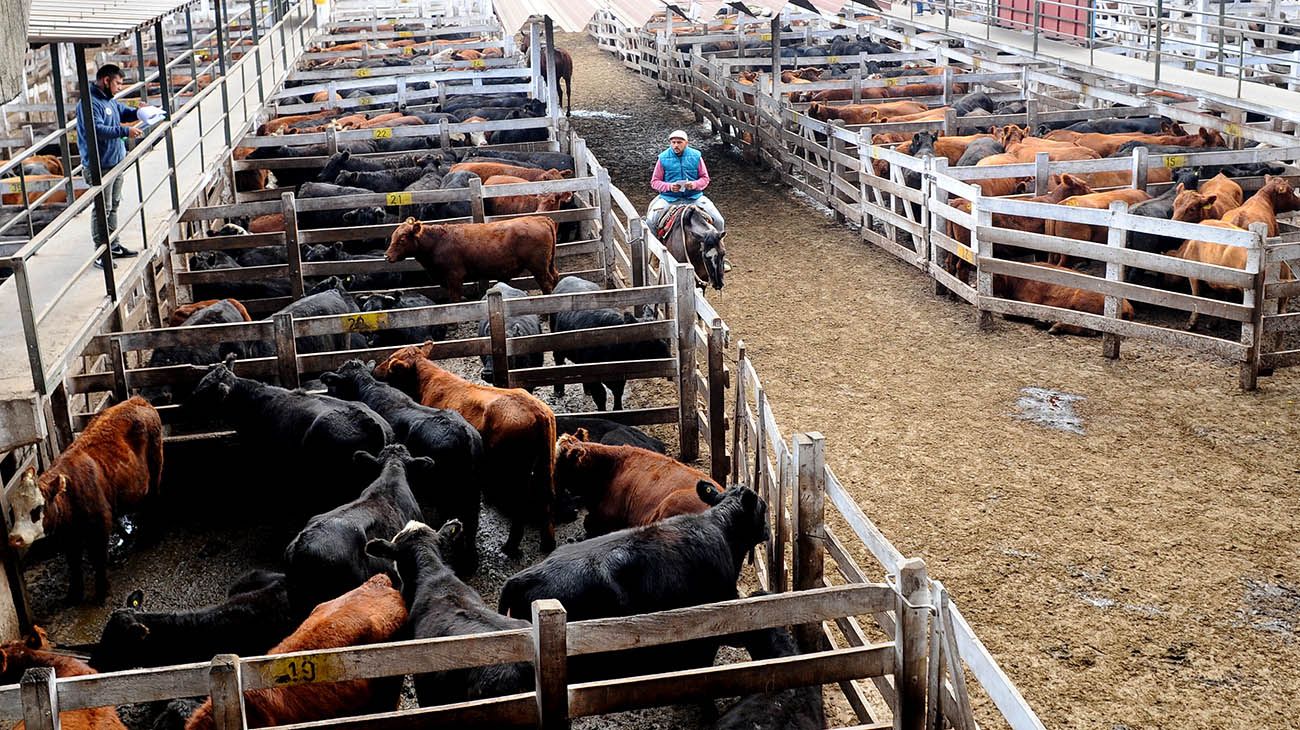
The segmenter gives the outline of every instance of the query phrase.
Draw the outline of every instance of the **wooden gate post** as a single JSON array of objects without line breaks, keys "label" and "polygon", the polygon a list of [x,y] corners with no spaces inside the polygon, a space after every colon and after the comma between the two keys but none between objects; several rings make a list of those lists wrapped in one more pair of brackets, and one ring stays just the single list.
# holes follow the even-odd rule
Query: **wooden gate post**
[{"label": "wooden gate post", "polygon": [[244,730],[244,701],[238,655],[222,654],[214,657],[210,665],[209,676],[209,689],[212,702],[212,717],[215,730]]},{"label": "wooden gate post", "polygon": [[610,175],[606,168],[602,167],[596,170],[597,189],[595,201],[599,212],[599,235],[601,242],[601,251],[605,272],[605,280],[604,284],[606,288],[615,288],[616,260],[613,222],[615,218],[613,210]]},{"label": "wooden gate post", "polygon": [[695,296],[695,272],[691,265],[678,263],[674,271],[675,292],[674,311],[677,329],[678,367],[680,457],[683,462],[692,462],[698,458],[699,429],[697,411],[697,387],[695,375],[695,323],[696,319]]},{"label": "wooden gate post", "polygon": [[[823,551],[825,471],[824,438],[819,432],[797,433],[793,438],[793,457],[797,478],[792,506],[795,512],[794,559],[793,586],[795,590],[808,590],[823,587],[824,555]],[[824,639],[819,624],[808,624],[797,627],[797,637],[804,652],[822,651]]]},{"label": "wooden gate post", "polygon": [[993,296],[992,275],[983,268],[980,260],[992,255],[992,246],[986,242],[979,232],[980,227],[986,228],[992,226],[992,215],[981,206],[982,192],[971,201],[972,227],[970,233],[970,241],[974,256],[974,264],[976,272],[977,296],[976,300],[977,326],[980,331],[991,330],[993,322],[992,312],[984,308],[982,299]]},{"label": "wooden gate post", "polygon": [[634,217],[629,220],[628,232],[630,248],[632,285],[636,287],[646,286],[646,270],[647,262],[645,241],[644,220],[639,217]]},{"label": "wooden gate post", "polygon": [[33,667],[26,670],[20,679],[20,687],[23,716],[26,727],[35,730],[59,730],[61,725],[59,715],[55,671],[50,667]]},{"label": "wooden gate post", "polygon": [[274,315],[273,323],[277,368],[281,386],[288,389],[295,389],[300,387],[300,377],[297,364],[297,350],[296,339],[294,335],[294,319],[291,312],[282,312]]},{"label": "wooden gate post", "polygon": [[1267,265],[1264,255],[1264,241],[1267,236],[1267,225],[1263,223],[1255,223],[1248,228],[1255,236],[1247,253],[1246,271],[1254,275],[1254,283],[1252,287],[1243,291],[1243,306],[1251,308],[1251,322],[1243,322],[1241,329],[1241,341],[1247,348],[1246,356],[1240,367],[1239,380],[1241,389],[1248,391],[1256,390],[1260,366],[1261,335],[1264,311],[1265,289],[1267,278]]},{"label": "wooden gate post", "polygon": [[730,464],[726,450],[726,440],[727,420],[725,410],[725,399],[728,382],[725,361],[725,332],[721,318],[715,318],[710,325],[708,345],[708,408],[711,474],[712,478],[720,484],[727,485],[730,469]]},{"label": "wooden gate post", "polygon": [[534,668],[539,727],[543,730],[567,730],[570,726],[567,678],[567,643],[566,610],[559,601],[552,599],[533,601],[531,609],[534,641]]},{"label": "wooden gate post", "polygon": [[901,565],[898,579],[896,645],[898,671],[895,677],[895,686],[897,690],[897,706],[895,716],[895,730],[924,730],[927,716],[928,650],[929,628],[929,587],[924,561],[919,558],[910,558]]},{"label": "wooden gate post", "polygon": [[299,242],[299,226],[296,210],[294,192],[284,192],[281,197],[286,251],[286,258],[292,295],[295,300],[302,298],[305,293],[305,286],[302,273],[302,263],[301,250]]},{"label": "wooden gate post", "polygon": [[833,220],[838,223],[844,223],[846,217],[836,203],[841,200],[838,187],[835,183],[836,178],[841,176],[845,168],[836,159],[836,154],[844,154],[845,142],[835,135],[837,131],[842,131],[844,126],[843,120],[836,119],[828,122],[831,127],[827,130],[828,174],[825,190],[827,197],[827,205],[832,211]]},{"label": "wooden gate post", "polygon": [[[1111,333],[1103,333],[1103,356],[1109,359],[1118,359],[1120,352],[1121,336]],[[1127,241],[1127,229],[1112,224],[1109,228],[1107,246],[1119,249],[1125,248]],[[1120,298],[1112,295],[1106,295],[1104,301],[1104,315],[1108,318],[1117,320],[1120,316]],[[1125,266],[1114,261],[1109,261],[1106,265],[1105,277],[1108,281],[1122,282],[1125,276]],[[1112,215],[1122,215],[1128,212],[1128,205],[1122,201],[1115,201],[1109,205]]]},{"label": "wooden gate post", "polygon": [[487,303],[491,353],[490,357],[493,368],[492,383],[497,387],[509,387],[509,371],[507,351],[507,329],[503,297],[500,289],[493,288],[487,292]]}]

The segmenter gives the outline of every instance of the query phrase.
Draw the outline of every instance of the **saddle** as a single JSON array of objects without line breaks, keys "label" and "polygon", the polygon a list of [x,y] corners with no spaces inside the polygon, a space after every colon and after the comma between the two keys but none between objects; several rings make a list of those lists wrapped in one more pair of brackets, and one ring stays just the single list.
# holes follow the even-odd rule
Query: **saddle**
[{"label": "saddle", "polygon": [[667,236],[682,218],[687,209],[694,206],[690,203],[677,203],[670,206],[661,217],[657,225],[655,233],[657,238],[661,240],[666,240]]}]

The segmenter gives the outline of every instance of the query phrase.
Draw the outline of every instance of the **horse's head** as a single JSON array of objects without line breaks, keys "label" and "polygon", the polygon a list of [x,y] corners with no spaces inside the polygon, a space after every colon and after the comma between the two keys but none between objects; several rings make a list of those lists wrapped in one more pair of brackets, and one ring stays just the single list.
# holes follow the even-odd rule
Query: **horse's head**
[{"label": "horse's head", "polygon": [[724,284],[725,264],[725,248],[724,241],[726,231],[711,230],[700,236],[700,249],[709,280],[714,289],[721,290]]}]

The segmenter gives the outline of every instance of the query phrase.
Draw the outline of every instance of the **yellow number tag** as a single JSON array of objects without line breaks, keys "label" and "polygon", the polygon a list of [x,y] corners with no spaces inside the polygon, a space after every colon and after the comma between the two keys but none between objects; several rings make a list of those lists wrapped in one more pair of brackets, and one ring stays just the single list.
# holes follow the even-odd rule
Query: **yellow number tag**
[{"label": "yellow number tag", "polygon": [[1168,169],[1173,169],[1187,165],[1187,157],[1182,155],[1171,155],[1164,158],[1164,166]]},{"label": "yellow number tag", "polygon": [[[345,315],[340,318],[346,332],[367,332],[379,330],[387,326],[388,322],[388,312],[368,312],[356,314]],[[318,662],[314,669],[317,675],[321,674],[323,667]],[[316,680],[304,680],[308,681],[318,681]]]},{"label": "yellow number tag", "polygon": [[893,87],[899,84],[900,79],[896,77],[884,78],[884,85],[887,87]]},{"label": "yellow number tag", "polygon": [[327,0],[314,0],[315,5],[319,6],[323,6],[326,4]]},{"label": "yellow number tag", "polygon": [[394,206],[411,205],[413,197],[411,192],[394,192],[386,194],[386,206]]},{"label": "yellow number tag", "polygon": [[1076,200],[1070,199],[1063,202],[1063,205],[1067,207],[1077,207],[1080,202]]},{"label": "yellow number tag", "polygon": [[363,97],[359,97],[357,101],[362,106],[367,106],[373,104],[373,98],[369,96],[365,96]]},{"label": "yellow number tag", "polygon": [[973,251],[967,247],[959,244],[957,247],[957,256],[967,263],[974,264],[975,262],[975,256]]},{"label": "yellow number tag", "polygon": [[402,47],[402,55],[410,56],[414,54],[414,48],[410,46]]},{"label": "yellow number tag", "polygon": [[1240,125],[1234,123],[1230,123],[1225,126],[1225,133],[1232,136],[1241,136],[1241,129]]},{"label": "yellow number tag", "polygon": [[760,36],[761,41],[772,41],[772,33],[765,33]]},{"label": "yellow number tag", "polygon": [[[261,666],[260,671],[264,680],[274,686],[287,686],[320,682],[333,682],[342,674],[340,664],[337,658],[329,656],[309,656],[280,659]],[[355,315],[359,317],[368,315]]]},{"label": "yellow number tag", "polygon": [[7,188],[9,193],[22,193],[22,187],[21,183],[8,183]]},{"label": "yellow number tag", "polygon": [[871,159],[880,159],[880,154],[879,149],[873,144],[870,148],[870,155]]},{"label": "yellow number tag", "polygon": [[410,38],[414,36],[414,31],[398,31],[397,36],[400,38]]},{"label": "yellow number tag", "polygon": [[127,106],[133,108],[139,108],[141,101],[137,98],[129,98],[123,100],[122,103]]},{"label": "yellow number tag", "polygon": [[208,60],[210,57],[210,52],[205,49],[199,49],[195,51],[195,57],[199,60]]},{"label": "yellow number tag", "polygon": [[76,144],[78,141],[78,136],[76,131],[72,131],[68,133],[68,138],[69,144]]},{"label": "yellow number tag", "polygon": [[372,69],[368,68],[359,68],[355,70],[355,77],[361,78],[370,77],[372,74]]},{"label": "yellow number tag", "polygon": [[393,132],[392,128],[384,127],[372,128],[372,139],[385,139],[393,137]]},{"label": "yellow number tag", "polygon": [[470,67],[474,69],[482,69],[486,68],[486,64],[485,60],[481,59],[472,59],[470,62]]}]

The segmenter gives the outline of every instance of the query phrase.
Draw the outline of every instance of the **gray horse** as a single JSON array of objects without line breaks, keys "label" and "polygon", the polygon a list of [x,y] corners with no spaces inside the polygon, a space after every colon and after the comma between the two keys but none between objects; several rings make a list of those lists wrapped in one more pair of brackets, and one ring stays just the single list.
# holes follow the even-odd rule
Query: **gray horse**
[{"label": "gray horse", "polygon": [[672,220],[671,226],[664,240],[665,245],[676,260],[693,266],[699,286],[703,287],[711,284],[714,289],[721,290],[724,284],[725,260],[725,247],[723,241],[726,233],[715,228],[709,215],[694,205],[674,206],[664,213],[663,220]]}]

